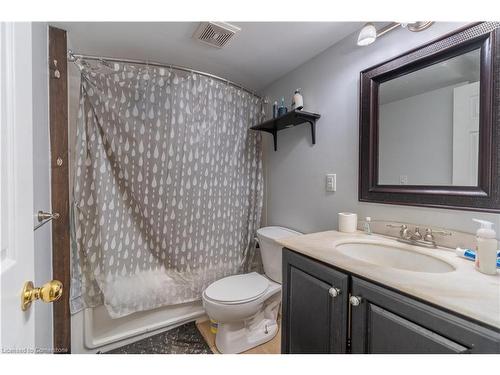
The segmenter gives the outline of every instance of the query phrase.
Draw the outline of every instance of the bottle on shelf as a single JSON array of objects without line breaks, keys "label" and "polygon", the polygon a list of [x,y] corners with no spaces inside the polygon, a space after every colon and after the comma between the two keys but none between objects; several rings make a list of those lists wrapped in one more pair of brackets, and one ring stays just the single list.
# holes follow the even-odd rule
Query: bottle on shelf
[{"label": "bottle on shelf", "polygon": [[284,97],[281,98],[281,103],[278,109],[278,117],[281,116],[282,116],[287,113],[287,108],[285,106]]},{"label": "bottle on shelf", "polygon": [[296,89],[292,99],[292,104],[291,108],[294,109],[299,110],[303,109],[303,98],[300,92],[301,89],[299,88],[297,89]]}]

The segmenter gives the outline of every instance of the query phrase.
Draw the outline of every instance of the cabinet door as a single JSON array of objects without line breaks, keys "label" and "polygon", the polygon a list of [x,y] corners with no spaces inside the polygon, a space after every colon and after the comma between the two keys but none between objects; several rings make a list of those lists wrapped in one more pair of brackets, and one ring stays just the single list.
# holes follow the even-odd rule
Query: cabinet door
[{"label": "cabinet door", "polygon": [[351,306],[351,345],[352,353],[401,354],[416,354],[477,353],[499,352],[499,334],[483,327],[420,302],[363,280],[353,277],[351,294],[362,301],[358,306]]},{"label": "cabinet door", "polygon": [[295,354],[306,353],[346,353],[347,340],[348,276],[318,262],[288,250],[284,248],[283,255],[283,306],[282,329],[282,353],[291,353]]}]

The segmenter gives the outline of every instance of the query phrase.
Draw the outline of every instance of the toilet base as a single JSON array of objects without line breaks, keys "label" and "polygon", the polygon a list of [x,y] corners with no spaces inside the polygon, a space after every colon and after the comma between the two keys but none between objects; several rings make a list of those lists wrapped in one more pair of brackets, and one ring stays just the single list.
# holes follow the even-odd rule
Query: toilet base
[{"label": "toilet base", "polygon": [[278,325],[277,320],[280,304],[280,297],[271,302],[261,311],[251,318],[244,321],[231,322],[225,323],[219,323],[215,343],[218,350],[224,354],[234,354],[243,352],[269,341],[275,337],[278,331]]}]

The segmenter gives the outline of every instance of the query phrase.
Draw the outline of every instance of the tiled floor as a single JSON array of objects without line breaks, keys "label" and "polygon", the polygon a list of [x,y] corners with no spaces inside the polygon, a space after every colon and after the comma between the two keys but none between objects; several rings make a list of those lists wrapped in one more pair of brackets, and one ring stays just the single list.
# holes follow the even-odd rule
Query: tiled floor
[{"label": "tiled floor", "polygon": [[[281,354],[281,320],[278,320],[279,328],[278,332],[275,337],[271,340],[263,344],[242,353],[243,354]],[[206,320],[201,322],[197,322],[196,325],[199,331],[204,338],[210,348],[214,353],[219,354],[219,353],[215,345],[215,334],[211,333],[210,330],[209,322],[210,321]]]},{"label": "tiled floor", "polygon": [[212,350],[206,342],[196,327],[194,321],[170,330],[144,339],[113,350],[105,354],[212,354]]}]

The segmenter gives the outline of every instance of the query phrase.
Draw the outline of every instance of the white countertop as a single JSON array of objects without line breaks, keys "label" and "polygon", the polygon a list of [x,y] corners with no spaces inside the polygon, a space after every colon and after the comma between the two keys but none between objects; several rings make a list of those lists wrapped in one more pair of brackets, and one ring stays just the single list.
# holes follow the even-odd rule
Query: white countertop
[{"label": "white countertop", "polygon": [[[473,262],[456,256],[454,249],[443,248],[429,249],[420,246],[404,245],[392,238],[374,234],[368,235],[359,231],[355,233],[343,233],[336,231],[326,231],[280,239],[276,241],[283,246],[310,257],[374,281],[436,305],[458,313],[494,327],[500,328],[500,274],[498,270],[496,275],[485,275],[475,270]],[[355,242],[375,242],[379,244],[390,245],[401,247],[438,258],[445,261],[454,267],[454,271],[443,273],[431,273],[410,271],[376,265],[349,257],[336,250],[336,245],[351,240]]]}]

